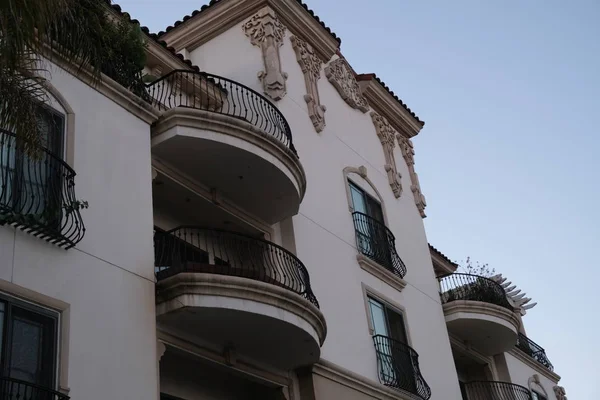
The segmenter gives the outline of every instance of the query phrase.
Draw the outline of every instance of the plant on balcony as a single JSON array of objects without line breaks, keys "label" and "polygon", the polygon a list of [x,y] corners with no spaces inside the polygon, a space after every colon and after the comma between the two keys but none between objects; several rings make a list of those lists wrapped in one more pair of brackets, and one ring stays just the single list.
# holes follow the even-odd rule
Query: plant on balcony
[{"label": "plant on balcony", "polygon": [[495,275],[496,273],[495,269],[489,267],[489,264],[485,263],[481,263],[478,261],[473,262],[468,255],[465,260],[460,262],[457,272],[489,278]]},{"label": "plant on balcony", "polygon": [[69,63],[75,66],[77,72],[90,71],[96,82],[103,72],[125,87],[142,96],[145,92],[140,74],[145,62],[145,45],[139,27],[123,20],[115,21],[108,12],[107,6],[110,0],[2,0],[0,4],[0,106],[0,126],[15,132],[23,142],[25,151],[35,155],[41,144],[40,128],[36,113],[39,103],[48,103],[48,95],[44,89],[47,73],[47,59],[52,60],[57,53]]}]

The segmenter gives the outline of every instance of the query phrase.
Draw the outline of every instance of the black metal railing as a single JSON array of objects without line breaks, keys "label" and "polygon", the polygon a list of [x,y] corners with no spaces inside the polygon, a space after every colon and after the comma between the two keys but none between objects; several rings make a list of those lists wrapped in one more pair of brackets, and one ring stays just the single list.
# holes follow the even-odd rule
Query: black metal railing
[{"label": "black metal railing", "polygon": [[505,382],[487,381],[475,381],[464,384],[464,385],[467,398],[463,400],[531,400],[530,393],[528,389],[519,385]]},{"label": "black metal railing", "polygon": [[551,371],[553,371],[553,366],[547,357],[544,349],[536,343],[531,340],[524,335],[519,333],[516,346],[522,351],[544,366]]},{"label": "black metal railing", "polygon": [[71,248],[83,238],[85,229],[79,209],[81,203],[75,198],[74,185],[75,171],[61,158],[42,147],[33,150],[25,151],[24,144],[13,134],[0,128],[0,225],[9,224],[64,248]]},{"label": "black metal railing", "polygon": [[378,373],[380,381],[385,385],[391,387],[404,390],[426,400],[430,398],[431,394],[430,388],[421,374],[418,361],[418,354],[409,346],[401,342],[385,336],[379,335],[374,335],[373,337],[378,363]]},{"label": "black metal railing", "polygon": [[396,251],[394,235],[383,223],[361,212],[352,212],[355,229],[357,250],[362,254],[383,266],[402,279],[406,273],[406,267]]},{"label": "black metal railing", "polygon": [[475,275],[460,273],[453,273],[455,274],[446,275],[438,278],[440,285],[440,292],[441,300],[443,304],[458,300],[466,300],[483,302],[500,306],[508,309],[512,311],[513,309],[508,302],[504,288],[492,279]]},{"label": "black metal railing", "polygon": [[275,285],[297,293],[319,308],[318,302],[312,291],[308,272],[300,260],[294,255],[280,246],[270,242],[239,233],[199,227],[183,226],[167,232],[155,232],[155,260],[156,276],[158,281],[182,272],[209,273],[247,278]]},{"label": "black metal railing", "polygon": [[0,400],[69,400],[68,396],[54,390],[13,378],[0,377]]},{"label": "black metal railing", "polygon": [[292,134],[289,124],[277,107],[265,97],[244,85],[226,78],[203,72],[183,70],[175,70],[147,85],[147,91],[155,106],[165,110],[177,107],[185,107],[203,110],[226,115],[244,120],[282,143],[295,154],[297,154],[292,141]]}]

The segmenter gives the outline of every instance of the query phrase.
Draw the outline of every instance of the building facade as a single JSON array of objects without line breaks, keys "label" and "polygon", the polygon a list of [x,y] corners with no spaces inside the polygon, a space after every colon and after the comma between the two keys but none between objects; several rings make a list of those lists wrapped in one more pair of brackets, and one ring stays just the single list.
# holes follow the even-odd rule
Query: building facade
[{"label": "building facade", "polygon": [[[0,165],[0,309],[3,313],[2,388],[14,397],[25,392],[38,399],[118,398],[129,399],[283,399],[562,400],[566,398],[544,350],[525,336],[522,317],[532,304],[501,276],[485,277],[456,273],[456,265],[428,244],[423,222],[427,205],[419,182],[412,140],[425,125],[375,74],[358,74],[340,52],[340,40],[302,2],[294,0],[217,0],[157,35],[147,33],[146,99],[129,92],[106,76],[98,84],[53,59],[47,86],[51,101],[40,113],[49,126],[42,159],[22,155],[12,132],[2,131]],[[109,12],[126,19],[117,5]]]}]

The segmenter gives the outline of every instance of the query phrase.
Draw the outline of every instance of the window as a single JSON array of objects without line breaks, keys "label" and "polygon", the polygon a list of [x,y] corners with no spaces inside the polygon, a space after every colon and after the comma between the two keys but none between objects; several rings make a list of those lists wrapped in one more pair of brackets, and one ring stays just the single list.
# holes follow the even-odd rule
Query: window
[{"label": "window", "polygon": [[37,112],[37,122],[41,134],[40,143],[44,150],[35,156],[31,156],[25,153],[23,149],[24,143],[14,136],[3,134],[0,141],[0,206],[7,207],[15,214],[27,214],[36,215],[38,221],[56,229],[60,228],[61,220],[62,160],[63,156],[64,124],[64,116],[44,106],[39,106]]},{"label": "window", "polygon": [[416,392],[417,386],[415,378],[416,375],[413,363],[417,361],[413,359],[412,349],[407,345],[407,338],[403,315],[392,309],[384,303],[377,300],[372,297],[368,297],[368,302],[369,310],[373,331],[373,335],[378,362],[379,374],[381,380],[385,385],[403,389],[412,393]]},{"label": "window", "polygon": [[363,190],[351,182],[349,182],[353,209],[355,212],[359,212],[366,215],[383,224],[384,224],[384,220],[382,208],[380,203],[368,194]]},{"label": "window", "polygon": [[547,398],[543,395],[535,391],[532,391],[532,400],[547,400]]},{"label": "window", "polygon": [[0,350],[1,376],[21,380],[47,388],[54,388],[57,351],[57,317],[54,313],[16,301],[10,301],[1,297],[0,302],[0,336],[2,340]]}]

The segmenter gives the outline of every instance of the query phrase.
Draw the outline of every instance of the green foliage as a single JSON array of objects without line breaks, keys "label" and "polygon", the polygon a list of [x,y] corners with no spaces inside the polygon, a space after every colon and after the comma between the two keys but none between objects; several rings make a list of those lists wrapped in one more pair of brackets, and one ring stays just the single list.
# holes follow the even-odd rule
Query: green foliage
[{"label": "green foliage", "polygon": [[39,103],[48,103],[48,96],[44,89],[45,80],[48,75],[46,59],[54,60],[55,53],[76,67],[76,72],[91,71],[94,80],[100,79],[102,72],[140,96],[147,98],[141,74],[145,61],[145,43],[139,27],[124,20],[116,20],[108,13],[107,0],[0,0],[0,100],[0,126],[15,132],[23,144],[25,151],[32,155],[39,146],[41,128],[36,117],[36,110]]}]

